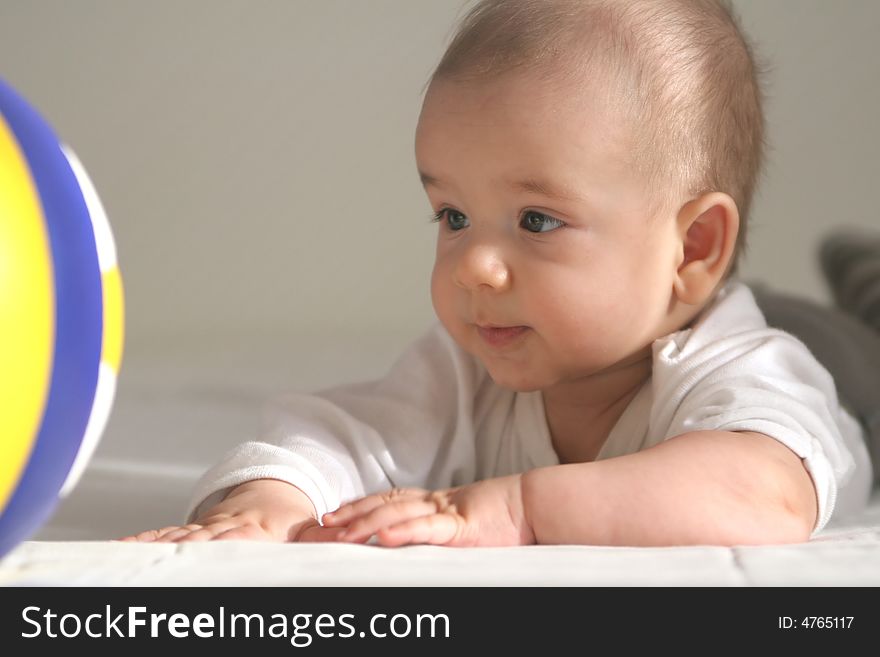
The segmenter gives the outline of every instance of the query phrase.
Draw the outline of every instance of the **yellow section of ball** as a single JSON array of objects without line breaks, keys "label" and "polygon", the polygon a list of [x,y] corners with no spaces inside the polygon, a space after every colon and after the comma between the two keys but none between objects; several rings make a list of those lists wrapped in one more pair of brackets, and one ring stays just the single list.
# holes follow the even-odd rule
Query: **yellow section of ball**
[{"label": "yellow section of ball", "polygon": [[102,273],[103,313],[103,333],[101,357],[101,361],[111,367],[114,373],[118,374],[122,355],[124,336],[124,300],[122,280],[118,266]]},{"label": "yellow section of ball", "polygon": [[5,508],[25,468],[40,426],[49,389],[55,336],[54,283],[51,252],[38,193],[25,159],[11,129],[0,115],[0,513]]}]

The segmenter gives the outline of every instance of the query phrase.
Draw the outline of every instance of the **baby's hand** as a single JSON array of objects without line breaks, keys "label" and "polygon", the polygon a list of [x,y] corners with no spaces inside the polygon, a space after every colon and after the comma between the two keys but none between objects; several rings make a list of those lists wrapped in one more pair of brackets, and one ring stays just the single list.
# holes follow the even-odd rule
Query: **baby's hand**
[{"label": "baby's hand", "polygon": [[297,488],[282,481],[265,479],[247,482],[233,489],[220,503],[208,510],[191,525],[166,527],[158,530],[150,530],[119,540],[131,542],[190,542],[216,540],[251,540],[285,542],[335,541],[340,530],[322,528],[316,519],[313,505],[305,494]]},{"label": "baby's hand", "polygon": [[485,480],[461,487],[430,492],[422,489],[394,489],[385,493],[371,495],[341,506],[337,511],[323,515],[324,528],[346,530],[337,535],[338,541],[363,543],[375,535],[382,546],[396,546],[415,543],[455,546],[502,546],[534,544],[535,537],[524,515],[519,474],[506,477]]}]

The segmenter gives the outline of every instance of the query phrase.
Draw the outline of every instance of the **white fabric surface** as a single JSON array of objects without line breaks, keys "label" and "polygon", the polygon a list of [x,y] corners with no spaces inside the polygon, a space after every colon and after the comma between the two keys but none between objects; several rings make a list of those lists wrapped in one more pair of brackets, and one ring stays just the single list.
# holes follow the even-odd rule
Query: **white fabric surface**
[{"label": "white fabric surface", "polygon": [[0,562],[0,585],[163,586],[773,586],[880,586],[880,491],[865,511],[843,524],[829,527],[808,543],[779,546],[648,548],[567,546],[536,546],[505,548],[450,548],[423,546],[390,549],[373,546],[326,544],[269,544],[238,541],[191,544],[133,544],[105,541],[36,541],[24,543]]},{"label": "white fabric surface", "polygon": [[[373,382],[345,385],[312,395],[289,395],[281,401],[261,438],[236,447],[201,479],[193,499],[194,515],[217,501],[229,488],[249,480],[274,477],[300,487],[313,501],[319,516],[347,500],[394,487],[444,488],[558,463],[545,418],[541,392],[517,393],[496,386],[478,360],[461,350],[438,323],[400,358],[386,377]],[[840,516],[860,512],[867,499],[873,475],[859,424],[839,406],[832,378],[800,341],[788,334],[768,327],[748,287],[732,281],[693,327],[655,341],[653,375],[623,413],[599,453],[598,459],[630,454],[686,432],[701,430],[756,431],[777,439],[802,457],[816,488],[820,512],[815,530],[820,531],[835,513]]]}]

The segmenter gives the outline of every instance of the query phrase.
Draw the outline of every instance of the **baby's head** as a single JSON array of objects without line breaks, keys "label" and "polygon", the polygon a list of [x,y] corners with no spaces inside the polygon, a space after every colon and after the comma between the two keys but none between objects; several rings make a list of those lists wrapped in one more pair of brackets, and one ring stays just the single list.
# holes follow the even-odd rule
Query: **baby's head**
[{"label": "baby's head", "polygon": [[[753,57],[725,4],[712,0],[483,0],[465,17],[430,82],[416,135],[419,170],[441,226],[432,289],[437,314],[461,345],[483,358],[495,378],[521,389],[551,386],[553,375],[504,373],[499,354],[509,366],[535,335],[577,344],[558,344],[559,369],[567,362],[600,369],[642,355],[654,339],[686,325],[699,311],[734,267],[743,242],[746,218],[761,163],[764,124]],[[530,331],[490,330],[492,326],[527,326]]]},{"label": "baby's head", "polygon": [[725,1],[710,0],[482,0],[466,16],[433,75],[432,82],[457,81],[480,85],[510,75],[532,75],[549,85],[555,84],[560,94],[601,94],[614,122],[627,128],[632,165],[645,174],[657,202],[669,204],[710,191],[726,192],[735,200],[740,216],[739,244],[744,240],[745,222],[762,161],[764,123],[754,58]]}]

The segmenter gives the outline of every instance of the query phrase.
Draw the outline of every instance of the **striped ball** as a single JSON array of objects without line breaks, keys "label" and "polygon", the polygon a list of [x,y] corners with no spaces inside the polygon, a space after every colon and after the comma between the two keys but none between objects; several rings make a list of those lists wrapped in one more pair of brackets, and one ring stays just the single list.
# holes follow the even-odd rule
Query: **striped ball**
[{"label": "striped ball", "polygon": [[27,101],[0,78],[0,557],[38,530],[75,485],[94,450],[105,427],[114,396],[123,343],[123,292],[114,243],[104,210],[85,171],[70,149],[61,144],[50,126]]}]

